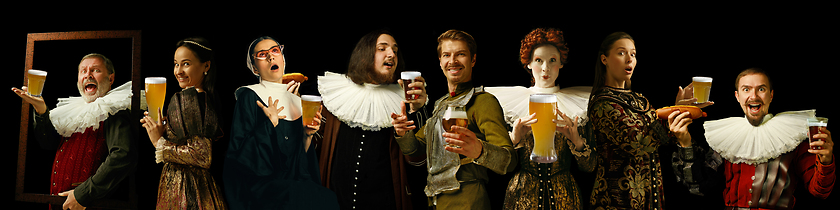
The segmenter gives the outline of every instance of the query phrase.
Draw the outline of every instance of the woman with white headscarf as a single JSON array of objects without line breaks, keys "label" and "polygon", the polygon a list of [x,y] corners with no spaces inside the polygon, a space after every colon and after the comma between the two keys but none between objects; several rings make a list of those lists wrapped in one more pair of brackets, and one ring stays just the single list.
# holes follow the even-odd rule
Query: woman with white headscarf
[{"label": "woman with white headscarf", "polygon": [[[252,42],[248,50],[247,64],[250,71],[261,80],[258,84],[240,87],[235,93],[237,99],[233,116],[230,142],[225,159],[224,178],[226,196],[230,209],[338,209],[334,192],[320,185],[317,157],[314,149],[309,148],[312,135],[320,128],[320,124],[303,127],[300,97],[295,94],[298,85],[293,82],[282,84],[282,76],[285,72],[285,59],[283,55],[283,46],[270,37],[260,37]],[[320,114],[316,114],[316,122],[320,122]]]}]

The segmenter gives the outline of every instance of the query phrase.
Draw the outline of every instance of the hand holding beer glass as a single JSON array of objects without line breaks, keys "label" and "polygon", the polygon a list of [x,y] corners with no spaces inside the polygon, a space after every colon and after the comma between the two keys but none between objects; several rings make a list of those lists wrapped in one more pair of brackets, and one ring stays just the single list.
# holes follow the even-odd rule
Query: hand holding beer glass
[{"label": "hand holding beer glass", "polygon": [[[823,129],[827,127],[828,118],[818,117],[814,117],[816,118],[809,118],[807,119],[809,143],[813,143],[815,141],[825,141],[825,139],[821,138],[814,138],[814,136],[820,134],[824,134]],[[810,148],[813,150],[820,150],[824,148],[821,146],[811,146]]]},{"label": "hand holding beer glass", "polygon": [[532,124],[531,128],[534,138],[534,146],[530,155],[531,161],[542,163],[551,163],[557,161],[557,153],[554,144],[555,132],[557,129],[557,125],[553,121],[556,117],[557,97],[553,94],[531,94],[529,101],[529,114],[536,114],[537,122]]},{"label": "hand holding beer glass", "polygon": [[30,103],[38,114],[43,114],[47,111],[47,107],[45,101],[41,96],[46,75],[46,71],[35,70],[29,69],[26,74],[26,86],[21,87],[20,89],[13,87],[10,89],[21,98],[28,103]]},{"label": "hand holding beer glass", "polygon": [[421,73],[416,71],[407,71],[405,72],[401,72],[401,84],[405,93],[405,99],[408,100],[413,100],[418,99],[419,95],[417,94],[410,94],[406,91],[420,90],[420,87],[414,86],[409,88],[409,84],[414,83],[416,78],[421,76]]},{"label": "hand holding beer glass", "polygon": [[149,115],[154,121],[159,121],[160,114],[165,101],[166,87],[166,77],[146,77],[145,80],[145,89],[146,101],[148,105]]},{"label": "hand holding beer glass", "polygon": [[[452,131],[452,126],[455,125],[462,127],[466,127],[468,123],[466,111],[464,106],[449,105],[444,113],[444,115],[441,120],[441,124],[445,132],[450,133],[456,133]],[[451,144],[447,144],[446,147],[460,148],[459,146]]]},{"label": "hand holding beer glass", "polygon": [[320,112],[322,98],[320,96],[312,95],[302,95],[301,98],[303,125],[314,126],[319,124],[315,121],[316,113]]}]

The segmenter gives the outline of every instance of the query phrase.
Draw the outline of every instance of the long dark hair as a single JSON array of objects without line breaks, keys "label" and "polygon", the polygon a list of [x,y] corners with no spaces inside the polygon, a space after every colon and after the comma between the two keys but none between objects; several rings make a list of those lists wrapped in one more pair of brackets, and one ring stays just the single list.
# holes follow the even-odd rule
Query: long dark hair
[{"label": "long dark hair", "polygon": [[209,61],[211,61],[210,68],[204,78],[202,82],[202,86],[204,90],[213,95],[215,88],[214,88],[217,75],[216,67],[217,65],[214,59],[214,53],[210,44],[208,40],[202,37],[190,37],[177,42],[175,48],[186,47],[192,51],[202,63]]},{"label": "long dark hair", "polygon": [[[379,29],[371,32],[362,37],[357,43],[351,55],[346,76],[352,81],[357,84],[372,83],[376,81],[376,73],[373,69],[374,65],[374,59],[376,47],[376,42],[380,35],[387,34],[393,37],[395,36],[386,29]],[[406,63],[401,50],[397,50],[396,55],[398,63],[394,72],[390,79],[385,84],[395,83],[398,77],[393,75],[398,75],[405,69]]]},{"label": "long dark hair", "polygon": [[[615,32],[608,35],[602,42],[599,48],[595,68],[594,81],[592,90],[591,95],[595,95],[599,90],[605,86],[607,71],[606,67],[601,61],[601,55],[608,55],[610,50],[615,42],[621,39],[629,39],[635,43],[632,37],[628,34],[624,32]],[[625,89],[630,89],[631,85],[630,81],[628,80],[625,85]]]}]

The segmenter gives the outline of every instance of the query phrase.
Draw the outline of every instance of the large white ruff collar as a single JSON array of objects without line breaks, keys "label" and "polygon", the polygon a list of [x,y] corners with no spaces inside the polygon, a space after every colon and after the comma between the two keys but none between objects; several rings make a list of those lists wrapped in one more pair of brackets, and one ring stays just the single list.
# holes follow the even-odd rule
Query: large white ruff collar
[{"label": "large white ruff collar", "polygon": [[283,120],[293,121],[302,116],[302,111],[301,98],[298,96],[289,92],[286,84],[271,82],[260,80],[260,83],[241,87],[239,88],[247,88],[253,90],[266,105],[270,105],[269,96],[273,100],[278,100],[278,106],[282,106],[285,108],[278,114],[286,116]]},{"label": "large white ruff collar", "polygon": [[59,98],[56,108],[50,110],[50,119],[58,134],[65,137],[70,137],[73,133],[82,132],[91,127],[98,130],[100,122],[106,120],[108,116],[116,113],[122,110],[130,109],[132,93],[130,81],[122,85],[107,92],[105,96],[99,97],[95,101],[88,103],[81,97]]},{"label": "large white ruff collar", "polygon": [[529,95],[537,93],[551,93],[556,95],[558,103],[558,109],[571,118],[579,117],[579,122],[585,122],[587,106],[592,87],[590,86],[578,86],[561,89],[557,86],[550,88],[543,88],[533,87],[527,88],[520,86],[514,86],[512,87],[485,87],[484,90],[492,94],[496,97],[503,109],[506,122],[511,125],[518,119],[529,115]]},{"label": "large white ruff collar", "polygon": [[405,98],[402,88],[397,84],[378,85],[370,84],[358,85],[353,82],[343,74],[339,74],[326,71],[324,76],[318,76],[318,89],[321,95],[323,105],[334,115],[341,121],[354,128],[358,127],[364,130],[377,131],[383,128],[393,127],[392,122],[391,113],[401,113],[400,105]]},{"label": "large white ruff collar", "polygon": [[751,125],[745,117],[734,117],[705,122],[704,125],[706,139],[712,149],[719,153],[722,157],[735,164],[742,163],[746,163],[752,165],[763,163],[793,150],[800,144],[803,139],[807,139],[807,128],[806,119],[815,116],[815,110],[804,110],[800,111],[783,112],[775,116],[768,114],[763,120],[762,124],[755,126]]}]

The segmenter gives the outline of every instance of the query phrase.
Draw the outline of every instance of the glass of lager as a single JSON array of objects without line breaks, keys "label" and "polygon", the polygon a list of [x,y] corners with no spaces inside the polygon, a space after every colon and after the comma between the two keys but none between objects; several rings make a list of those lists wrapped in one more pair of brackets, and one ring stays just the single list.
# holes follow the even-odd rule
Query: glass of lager
[{"label": "glass of lager", "polygon": [[410,100],[417,99],[418,95],[405,93],[406,91],[413,90],[418,90],[421,88],[419,87],[415,87],[409,88],[408,86],[409,84],[414,82],[416,78],[421,76],[421,73],[416,71],[407,71],[405,72],[401,72],[401,79],[403,83],[403,90],[405,94],[405,98],[406,100]]},{"label": "glass of lager", "polygon": [[27,71],[27,78],[28,80],[27,85],[28,91],[27,91],[30,96],[39,97],[42,95],[43,87],[45,83],[45,79],[47,75],[47,72],[45,71],[31,69]]},{"label": "glass of lager", "polygon": [[159,118],[158,113],[158,109],[162,109],[165,101],[166,87],[166,77],[145,77],[145,94],[146,100],[148,107],[149,115],[153,120],[158,121]]},{"label": "glass of lager", "polygon": [[[824,141],[824,139],[818,138],[813,138],[814,135],[824,133],[819,129],[826,127],[827,127],[827,125],[828,119],[823,117],[817,117],[813,118],[808,118],[807,121],[808,127],[809,143],[815,141]],[[811,147],[811,149],[818,150],[823,148],[820,146],[813,146],[815,147]]]},{"label": "glass of lager", "polygon": [[697,97],[697,102],[695,103],[704,103],[709,101],[710,91],[712,83],[712,78],[708,77],[693,77],[693,94],[696,99]]},{"label": "glass of lager", "polygon": [[312,95],[302,95],[301,98],[302,111],[303,125],[316,125],[315,120],[315,114],[319,111],[322,99],[320,96]]},{"label": "glass of lager", "polygon": [[[441,124],[445,132],[452,132],[451,126],[455,125],[463,127],[467,127],[468,123],[467,115],[464,106],[453,105],[449,105],[444,113]],[[459,146],[447,144],[447,146],[453,147],[457,147]]]},{"label": "glass of lager", "polygon": [[557,161],[557,153],[555,149],[554,142],[556,127],[557,126],[552,120],[556,118],[557,97],[553,94],[530,94],[529,105],[529,114],[533,114],[536,113],[537,122],[531,125],[532,131],[534,138],[534,145],[530,157],[531,161],[542,163],[551,163]]}]

